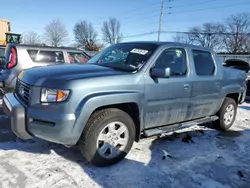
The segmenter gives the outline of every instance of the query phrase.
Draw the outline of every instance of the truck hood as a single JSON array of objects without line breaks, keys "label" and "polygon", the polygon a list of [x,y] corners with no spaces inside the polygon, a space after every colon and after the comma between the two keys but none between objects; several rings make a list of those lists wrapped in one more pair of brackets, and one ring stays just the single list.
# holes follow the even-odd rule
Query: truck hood
[{"label": "truck hood", "polygon": [[102,77],[120,75],[129,74],[126,72],[122,72],[108,67],[98,66],[100,65],[82,64],[71,64],[69,65],[55,65],[40,67],[36,67],[22,71],[19,75],[18,78],[30,85],[36,85],[40,86],[41,85],[45,86],[59,84],[66,81],[80,79],[95,77]]}]

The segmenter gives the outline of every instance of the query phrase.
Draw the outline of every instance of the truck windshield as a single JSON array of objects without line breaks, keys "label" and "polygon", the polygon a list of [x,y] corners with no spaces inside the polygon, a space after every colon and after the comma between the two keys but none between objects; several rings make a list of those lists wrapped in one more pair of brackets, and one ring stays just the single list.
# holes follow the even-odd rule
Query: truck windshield
[{"label": "truck windshield", "polygon": [[98,64],[96,65],[104,66],[116,69],[123,71],[133,72],[136,71],[144,65],[157,48],[157,44],[135,43],[119,43],[121,44],[116,44],[106,48],[101,52],[90,59],[87,63],[92,64]]}]

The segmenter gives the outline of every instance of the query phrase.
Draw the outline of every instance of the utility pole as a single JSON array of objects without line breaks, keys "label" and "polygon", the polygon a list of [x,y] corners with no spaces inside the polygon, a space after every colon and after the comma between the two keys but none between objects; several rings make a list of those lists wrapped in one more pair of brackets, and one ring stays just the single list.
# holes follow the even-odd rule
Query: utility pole
[{"label": "utility pole", "polygon": [[158,36],[158,41],[160,41],[161,29],[162,20],[164,5],[164,1],[162,1],[161,8],[160,16],[159,19],[159,23]]}]

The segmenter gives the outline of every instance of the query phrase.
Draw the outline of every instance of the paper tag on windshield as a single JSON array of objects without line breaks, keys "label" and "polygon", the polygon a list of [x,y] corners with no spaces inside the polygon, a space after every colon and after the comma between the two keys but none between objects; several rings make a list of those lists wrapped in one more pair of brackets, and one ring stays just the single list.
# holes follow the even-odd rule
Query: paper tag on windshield
[{"label": "paper tag on windshield", "polygon": [[138,49],[134,49],[129,52],[134,53],[135,53],[143,55],[146,55],[148,52],[148,50]]}]

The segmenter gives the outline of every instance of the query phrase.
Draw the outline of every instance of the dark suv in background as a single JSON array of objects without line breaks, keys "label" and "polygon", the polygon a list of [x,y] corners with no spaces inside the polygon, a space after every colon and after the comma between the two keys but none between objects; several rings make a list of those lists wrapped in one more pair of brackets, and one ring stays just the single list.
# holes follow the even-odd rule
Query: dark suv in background
[{"label": "dark suv in background", "polygon": [[6,90],[11,90],[15,88],[16,80],[17,75],[23,70],[28,69],[35,67],[52,65],[59,64],[85,63],[90,59],[89,55],[83,51],[75,48],[65,47],[53,47],[33,45],[17,44],[8,44],[5,54],[5,62],[4,69],[1,71],[0,76]]}]

